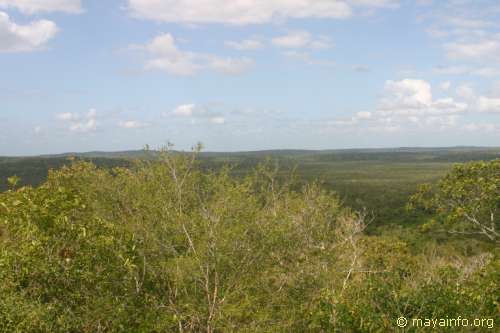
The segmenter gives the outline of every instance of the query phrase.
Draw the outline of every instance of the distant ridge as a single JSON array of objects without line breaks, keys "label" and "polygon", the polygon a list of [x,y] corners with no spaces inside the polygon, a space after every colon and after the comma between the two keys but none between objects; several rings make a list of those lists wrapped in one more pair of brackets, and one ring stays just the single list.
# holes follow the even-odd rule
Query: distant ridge
[{"label": "distant ridge", "polygon": [[[421,168],[425,169],[432,165],[446,166],[451,167],[452,164],[483,160],[492,160],[500,158],[500,147],[460,147],[416,147],[340,149],[322,150],[284,149],[253,151],[229,152],[204,152],[200,153],[199,159],[204,167],[211,168],[226,164],[233,165],[241,170],[255,166],[267,157],[279,162],[282,166],[287,165],[292,167],[299,166],[309,168],[313,174],[321,171],[327,173],[335,169],[346,170],[358,170],[363,166],[370,165],[378,170],[390,170],[391,165],[397,165],[404,169],[408,168],[412,170]],[[59,154],[19,157],[0,157],[0,191],[7,189],[6,178],[16,174],[27,184],[36,185],[41,183],[46,178],[48,170],[57,169],[70,163],[69,156],[93,162],[96,166],[109,167],[130,166],[133,160],[153,160],[158,157],[159,151],[131,150],[117,152],[95,151],[79,153],[74,152]],[[181,151],[172,151],[176,154],[186,153]]]},{"label": "distant ridge", "polygon": [[[350,148],[328,149],[273,149],[259,150],[237,151],[228,152],[222,151],[205,151],[201,152],[201,156],[231,155],[235,156],[250,155],[288,155],[344,153],[376,153],[407,152],[411,153],[428,152],[470,152],[489,151],[487,152],[498,151],[500,154],[500,147],[466,146],[452,146],[450,147],[402,147],[380,148]],[[19,158],[40,157],[44,158],[67,157],[74,156],[92,158],[97,157],[128,158],[145,157],[145,156],[158,154],[159,150],[152,150],[146,151],[142,149],[138,150],[108,151],[69,152],[56,154],[50,154],[34,155],[10,157],[11,156],[0,156],[3,158]],[[173,150],[177,153],[185,153],[190,152],[187,150]]]},{"label": "distant ridge", "polygon": [[[313,155],[336,154],[342,154],[361,153],[365,154],[382,153],[464,153],[471,152],[476,153],[483,152],[500,154],[500,147],[464,146],[453,146],[451,147],[404,147],[382,148],[351,148],[329,149],[321,149],[317,150],[311,149],[276,149],[260,150],[238,151],[229,152],[219,151],[204,151],[200,153],[200,157],[235,156],[252,156],[256,157],[272,155],[277,156],[294,156]],[[157,155],[159,150],[152,150],[146,151],[141,149],[139,150],[108,151],[69,152],[56,154],[28,155],[26,156],[0,156],[1,159],[43,158],[63,158],[72,156],[86,158],[145,158]],[[173,150],[174,153],[188,153],[188,150]]]}]

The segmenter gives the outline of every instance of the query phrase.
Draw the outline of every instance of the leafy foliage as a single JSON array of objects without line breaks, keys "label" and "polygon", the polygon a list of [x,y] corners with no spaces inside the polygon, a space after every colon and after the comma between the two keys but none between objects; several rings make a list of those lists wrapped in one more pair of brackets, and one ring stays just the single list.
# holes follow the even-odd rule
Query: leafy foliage
[{"label": "leafy foliage", "polygon": [[436,220],[441,221],[448,225],[457,226],[458,229],[451,232],[466,233],[477,233],[485,236],[492,240],[497,240],[500,235],[498,231],[500,227],[500,159],[489,162],[476,162],[455,166],[453,170],[437,184],[435,189],[429,184],[421,186],[419,190],[411,199],[409,208],[419,207],[436,214]]},{"label": "leafy foliage", "polygon": [[11,182],[11,188],[0,196],[0,332],[303,332],[391,331],[396,329],[394,320],[399,316],[450,314],[498,317],[498,260],[495,253],[487,253],[455,262],[437,249],[432,254],[413,254],[406,243],[387,236],[367,236],[364,231],[369,220],[367,214],[346,208],[335,194],[314,183],[296,185],[293,176],[283,178],[272,163],[260,165],[243,177],[232,177],[230,167],[209,171],[200,168],[195,152],[190,156],[163,151],[158,158],[138,161],[129,168],[102,169],[89,162],[77,161],[49,174],[47,181],[38,187],[15,187],[17,182]]}]

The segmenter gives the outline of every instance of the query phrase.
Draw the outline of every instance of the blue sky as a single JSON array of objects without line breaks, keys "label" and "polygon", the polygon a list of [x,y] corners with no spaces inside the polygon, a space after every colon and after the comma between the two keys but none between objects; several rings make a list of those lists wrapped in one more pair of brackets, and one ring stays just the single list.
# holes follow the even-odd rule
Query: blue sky
[{"label": "blue sky", "polygon": [[495,0],[272,0],[0,0],[0,155],[26,155],[75,151],[136,149],[148,144],[155,148],[170,140],[180,149],[187,149],[200,140],[209,151],[256,150],[282,148],[324,149],[366,147],[433,146],[475,145],[500,146],[500,3]]}]

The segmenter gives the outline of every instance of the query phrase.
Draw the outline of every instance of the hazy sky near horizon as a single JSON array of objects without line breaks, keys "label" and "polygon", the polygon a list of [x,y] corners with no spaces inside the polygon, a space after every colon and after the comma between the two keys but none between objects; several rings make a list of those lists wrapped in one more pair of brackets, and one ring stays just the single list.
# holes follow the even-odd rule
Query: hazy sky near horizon
[{"label": "hazy sky near horizon", "polygon": [[170,140],[180,149],[187,149],[200,140],[209,151],[254,150],[284,148],[324,149],[334,148],[477,145],[500,146],[500,1],[494,0],[156,0],[0,0],[0,155],[24,155],[75,151],[136,149],[148,144],[155,148]]}]

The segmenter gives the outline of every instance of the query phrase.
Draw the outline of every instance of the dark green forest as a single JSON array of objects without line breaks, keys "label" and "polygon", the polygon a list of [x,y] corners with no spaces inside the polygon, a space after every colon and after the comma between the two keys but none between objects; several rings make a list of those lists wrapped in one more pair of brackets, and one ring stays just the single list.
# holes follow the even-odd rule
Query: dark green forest
[{"label": "dark green forest", "polygon": [[[498,255],[500,216],[500,148],[465,148],[435,149],[417,148],[321,151],[278,151],[227,153],[182,152],[166,149],[108,153],[100,152],[48,156],[0,158],[0,332],[415,332],[426,331],[473,332],[494,331],[500,319],[500,261]],[[455,321],[450,324],[419,327],[412,324],[412,319],[451,319],[468,318],[468,325]],[[410,322],[403,328],[398,325],[397,319],[403,317]]]}]

